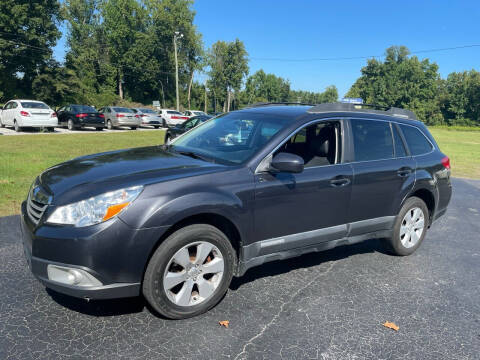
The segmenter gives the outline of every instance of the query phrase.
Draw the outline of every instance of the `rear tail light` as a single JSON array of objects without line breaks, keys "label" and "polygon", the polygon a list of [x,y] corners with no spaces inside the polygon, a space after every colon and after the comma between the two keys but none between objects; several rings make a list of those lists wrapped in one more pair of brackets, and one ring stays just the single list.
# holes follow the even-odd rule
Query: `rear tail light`
[{"label": "rear tail light", "polygon": [[142,116],[137,114],[135,116],[136,118],[140,118]]},{"label": "rear tail light", "polygon": [[100,119],[101,118],[104,118],[105,117],[104,114],[99,114]]},{"label": "rear tail light", "polygon": [[449,170],[451,169],[450,162],[450,160],[448,156],[444,156],[446,157],[442,158],[441,162],[444,167]]},{"label": "rear tail light", "polygon": [[83,118],[88,116],[88,114],[82,113],[74,115],[78,118]]},{"label": "rear tail light", "polygon": [[56,111],[55,113],[54,111],[51,115],[51,118],[57,117]]},{"label": "rear tail light", "polygon": [[139,116],[143,117],[147,117],[147,115],[146,114],[142,114]]},{"label": "rear tail light", "polygon": [[175,120],[182,119],[189,119],[188,117],[182,116],[171,116],[171,119]]},{"label": "rear tail light", "polygon": [[116,114],[117,119],[118,118],[123,117],[126,115],[120,114]]},{"label": "rear tail light", "polygon": [[26,111],[21,110],[20,112],[21,116],[30,116],[30,114]]}]

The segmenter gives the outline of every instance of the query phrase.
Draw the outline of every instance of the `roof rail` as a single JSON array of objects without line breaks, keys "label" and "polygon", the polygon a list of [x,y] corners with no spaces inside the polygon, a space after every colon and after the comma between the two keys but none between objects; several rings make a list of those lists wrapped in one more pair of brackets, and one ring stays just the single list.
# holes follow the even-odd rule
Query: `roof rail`
[{"label": "roof rail", "polygon": [[284,105],[302,105],[315,106],[316,104],[307,103],[291,102],[259,102],[251,104],[250,104],[244,107],[247,108],[252,108],[265,106]]},{"label": "roof rail", "polygon": [[400,117],[411,120],[418,120],[416,116],[412,111],[400,108],[383,106],[371,104],[338,103],[325,103],[316,105],[307,111],[313,113],[336,112],[353,111],[366,113],[370,113]]}]

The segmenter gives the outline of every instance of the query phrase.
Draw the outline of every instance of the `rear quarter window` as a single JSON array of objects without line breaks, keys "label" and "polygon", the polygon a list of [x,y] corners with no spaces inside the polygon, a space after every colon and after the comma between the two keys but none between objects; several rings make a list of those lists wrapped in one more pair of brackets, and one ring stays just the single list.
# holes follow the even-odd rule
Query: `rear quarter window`
[{"label": "rear quarter window", "polygon": [[416,155],[420,155],[425,154],[431,152],[433,148],[432,145],[421,131],[415,127],[411,126],[404,125],[400,125],[401,129],[403,133],[410,151],[411,155],[415,156]]}]

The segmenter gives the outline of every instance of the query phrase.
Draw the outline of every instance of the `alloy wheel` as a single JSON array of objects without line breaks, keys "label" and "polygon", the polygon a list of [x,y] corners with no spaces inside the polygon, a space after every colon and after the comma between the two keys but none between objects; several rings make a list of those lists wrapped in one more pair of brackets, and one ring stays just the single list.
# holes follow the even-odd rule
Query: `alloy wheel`
[{"label": "alloy wheel", "polygon": [[419,207],[415,207],[408,210],[403,219],[400,228],[400,240],[402,244],[405,248],[410,248],[416,245],[419,241],[424,231],[425,225],[425,217],[423,211]]},{"label": "alloy wheel", "polygon": [[221,282],[225,268],[224,259],[219,249],[214,245],[205,241],[199,241],[187,245],[178,250],[170,260],[165,270],[163,277],[163,288],[169,300],[179,307],[191,306],[199,304],[209,299],[215,292]]}]

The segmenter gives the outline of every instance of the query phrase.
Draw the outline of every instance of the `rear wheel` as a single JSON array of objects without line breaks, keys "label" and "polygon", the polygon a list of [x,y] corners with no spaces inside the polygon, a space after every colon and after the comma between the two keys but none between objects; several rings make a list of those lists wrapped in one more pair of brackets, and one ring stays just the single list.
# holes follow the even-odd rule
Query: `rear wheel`
[{"label": "rear wheel", "polygon": [[165,120],[166,119],[162,119],[162,126],[163,128],[167,128],[167,124]]},{"label": "rear wheel", "polygon": [[103,131],[103,127],[99,127],[95,128],[96,130],[97,131]]},{"label": "rear wheel", "polygon": [[404,256],[412,254],[419,247],[425,236],[429,223],[429,212],[425,203],[419,197],[410,197],[405,203],[397,216],[393,230],[393,234],[389,241],[392,252],[397,255]]},{"label": "rear wheel", "polygon": [[67,123],[67,126],[68,130],[72,131],[75,130],[75,126],[72,119],[69,119]]},{"label": "rear wheel", "polygon": [[160,127],[158,126],[154,126],[155,129],[158,129]]},{"label": "rear wheel", "polygon": [[111,120],[108,120],[107,123],[107,127],[110,131],[111,130],[114,128],[112,123]]},{"label": "rear wheel", "polygon": [[136,130],[138,128],[134,126],[130,128],[132,129],[130,130]]},{"label": "rear wheel", "polygon": [[18,124],[16,120],[14,120],[14,128],[15,132],[19,132],[23,130],[22,129]]},{"label": "rear wheel", "polygon": [[215,227],[205,224],[195,224],[183,228],[170,235],[156,250],[149,262],[143,280],[143,294],[150,305],[159,313],[169,318],[176,319],[181,319],[195,316],[207,311],[218,303],[225,294],[232,279],[236,258],[234,249],[225,234]]}]

